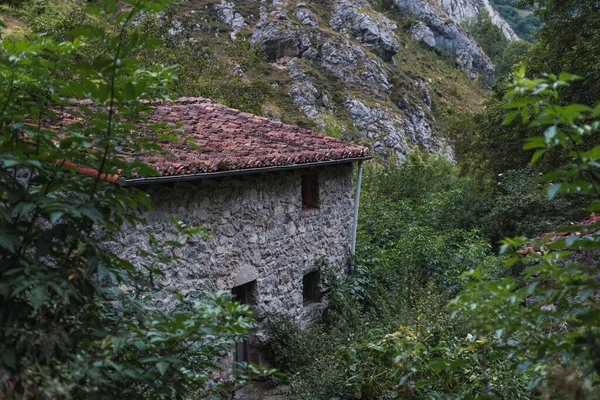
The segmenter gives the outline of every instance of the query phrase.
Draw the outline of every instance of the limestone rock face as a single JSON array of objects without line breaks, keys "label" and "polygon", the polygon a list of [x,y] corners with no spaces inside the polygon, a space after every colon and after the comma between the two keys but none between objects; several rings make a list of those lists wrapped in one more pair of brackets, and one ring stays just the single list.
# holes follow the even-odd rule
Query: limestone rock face
[{"label": "limestone rock face", "polygon": [[247,26],[242,15],[234,10],[235,3],[223,0],[220,4],[216,6],[217,10],[217,14],[222,21],[234,29],[239,29]]},{"label": "limestone rock face", "polygon": [[423,23],[418,23],[411,27],[410,31],[414,39],[422,42],[432,48],[436,46],[436,42],[435,37],[433,33],[429,27]]},{"label": "limestone rock face", "polygon": [[250,45],[260,47],[278,76],[271,84],[278,91],[278,95],[288,96],[285,106],[277,102],[268,105],[267,116],[284,119],[292,106],[300,113],[300,117],[292,110],[295,121],[303,116],[313,121],[317,127],[326,129],[333,119],[341,137],[372,146],[382,158],[401,162],[413,147],[418,146],[432,153],[452,155],[451,149],[435,131],[439,125],[433,117],[441,109],[432,104],[429,87],[434,81],[436,100],[450,96],[441,92],[437,83],[446,78],[437,71],[431,76],[422,76],[429,67],[411,69],[404,60],[416,58],[405,51],[415,51],[408,42],[414,39],[427,45],[417,51],[428,52],[427,48],[438,49],[448,57],[448,68],[458,68],[474,79],[480,76],[491,76],[495,73],[491,61],[463,27],[482,10],[487,11],[495,24],[512,40],[518,38],[507,24],[491,6],[488,0],[391,0],[399,13],[413,17],[417,21],[410,26],[400,26],[391,13],[387,16],[377,11],[376,0],[305,0],[299,3],[288,0],[218,0],[215,5],[198,7],[197,13],[216,12],[217,17],[233,31],[230,35],[231,40],[248,32]]},{"label": "limestone rock face", "polygon": [[333,29],[339,31],[348,31],[355,35],[358,41],[366,46],[371,48],[385,59],[388,60],[396,54],[399,48],[399,44],[393,32],[397,27],[392,21],[382,15],[374,16],[376,15],[368,4],[361,0],[354,2],[347,0],[340,0],[334,6],[334,14],[330,24]]},{"label": "limestone rock face", "polygon": [[519,40],[518,36],[510,26],[492,6],[488,0],[436,0],[447,14],[447,15],[455,21],[461,23],[476,18],[480,11],[486,11],[489,15],[491,20],[503,33],[508,40]]},{"label": "limestone rock face", "polygon": [[423,41],[432,47],[437,47],[446,54],[455,58],[455,62],[469,74],[476,75],[475,71],[488,75],[493,75],[494,69],[491,61],[481,48],[458,24],[451,16],[446,13],[443,8],[437,7],[428,0],[392,0],[402,13],[414,15],[424,26],[418,26],[412,33],[415,39]]},{"label": "limestone rock face", "polygon": [[242,15],[234,10],[235,4],[232,2],[227,2],[226,0],[222,0],[216,7],[218,17],[225,23],[233,28],[233,31],[230,36],[231,40],[236,40],[238,31],[243,28],[248,27]]},{"label": "limestone rock face", "polygon": [[358,46],[343,42],[339,44],[329,43],[323,44],[320,50],[320,65],[344,80],[345,82],[361,86],[365,91],[371,93],[378,98],[382,98],[389,93],[392,87],[384,67],[379,61],[370,57]]},{"label": "limestone rock face", "polygon": [[299,3],[296,7],[296,17],[303,25],[312,26],[318,26],[318,22],[314,15],[306,7],[305,3]]},{"label": "limestone rock face", "polygon": [[373,142],[375,152],[385,157],[391,148],[397,159],[404,160],[413,146],[420,145],[435,154],[443,154],[452,159],[452,153],[450,149],[441,145],[434,135],[422,106],[412,104],[404,98],[398,106],[402,109],[403,113],[399,113],[391,107],[371,107],[356,99],[347,99],[346,108],[355,124],[360,129],[362,134]]},{"label": "limestone rock face", "polygon": [[289,92],[289,94],[292,98],[294,103],[300,108],[307,117],[314,119],[318,119],[319,116],[324,114],[327,111],[317,103],[323,97],[315,85],[316,81],[315,78],[305,73],[300,66],[297,65],[296,60],[292,60],[288,65],[289,74],[294,83],[292,88]]},{"label": "limestone rock face", "polygon": [[269,22],[263,25],[257,25],[252,35],[251,44],[256,45],[260,45],[269,59],[269,61],[274,61],[283,57],[296,57],[300,55],[300,45],[299,38],[295,35],[293,31],[289,31],[284,25],[277,22]]}]

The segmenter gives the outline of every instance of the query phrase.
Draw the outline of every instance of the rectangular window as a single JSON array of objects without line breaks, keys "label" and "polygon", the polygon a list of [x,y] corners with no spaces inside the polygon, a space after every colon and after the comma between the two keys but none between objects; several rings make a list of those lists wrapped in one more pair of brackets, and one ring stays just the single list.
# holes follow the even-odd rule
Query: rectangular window
[{"label": "rectangular window", "polygon": [[305,211],[316,210],[319,206],[319,182],[317,174],[309,174],[305,175],[302,175],[301,180],[302,204],[302,209]]},{"label": "rectangular window", "polygon": [[318,302],[320,293],[319,289],[319,285],[320,277],[318,271],[314,271],[307,274],[303,276],[303,300],[304,306],[314,302]]}]

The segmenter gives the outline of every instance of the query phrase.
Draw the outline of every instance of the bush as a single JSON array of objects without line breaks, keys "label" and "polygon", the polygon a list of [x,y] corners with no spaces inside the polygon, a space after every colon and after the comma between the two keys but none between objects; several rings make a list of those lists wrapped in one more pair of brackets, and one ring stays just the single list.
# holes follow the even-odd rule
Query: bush
[{"label": "bush", "polygon": [[541,190],[542,186],[538,181],[542,174],[535,172],[534,168],[529,167],[518,171],[509,171],[501,175],[493,199],[490,210],[482,219],[482,231],[494,244],[498,244],[503,237],[522,235],[532,237],[541,233],[553,231],[557,226],[581,219],[586,214],[582,203],[576,199],[567,197],[559,198],[549,201],[543,194]]},{"label": "bush", "polygon": [[[222,356],[234,352],[235,340],[241,340],[252,325],[250,307],[232,303],[230,294],[220,293],[197,300],[187,299],[176,289],[162,286],[163,270],[180,264],[176,249],[185,237],[206,233],[201,229],[175,220],[169,240],[161,241],[150,235],[147,239],[152,252],[139,249],[137,266],[120,256],[118,249],[125,245],[119,239],[125,224],[135,227],[143,223],[136,210],[151,206],[147,193],[137,190],[125,190],[102,179],[118,175],[152,174],[157,172],[140,162],[123,160],[120,152],[154,154],[162,151],[156,142],[178,139],[178,129],[145,123],[152,102],[169,91],[173,80],[171,67],[145,68],[134,55],[158,45],[145,34],[126,34],[128,25],[141,13],[160,10],[163,0],[138,2],[118,11],[116,1],[106,0],[99,5],[89,4],[85,11],[111,27],[81,25],[74,40],[57,41],[46,35],[31,34],[26,40],[2,40],[0,47],[0,130],[0,329],[0,397],[25,399],[138,398],[169,399],[219,397],[233,385],[215,382],[215,376],[223,367]],[[159,298],[173,296],[179,303],[179,311],[169,314],[153,308]],[[80,122],[64,124],[57,114],[68,113]],[[78,173],[74,165],[95,168],[95,174]],[[89,42],[106,51],[87,53]],[[89,103],[73,105],[72,99],[87,99]],[[249,374],[259,371],[250,366]]]},{"label": "bush", "polygon": [[[596,217],[589,222],[574,226],[564,226],[558,230],[562,235],[555,237],[549,235],[531,242],[522,236],[504,240],[502,250],[514,249],[506,267],[518,262],[525,266],[520,276],[501,280],[492,279],[479,269],[469,274],[472,280],[453,302],[457,310],[473,321],[479,335],[492,339],[490,349],[497,353],[518,373],[527,372],[530,376],[529,387],[548,397],[596,399],[600,385],[600,356],[598,339],[600,332],[600,307],[597,253],[600,247]],[[574,146],[571,162],[543,176],[542,181],[548,185],[543,189],[549,200],[559,195],[583,194],[589,203],[589,210],[600,210],[600,194],[597,188],[597,177],[600,146],[596,145],[591,151],[583,152],[578,148],[600,131],[600,105],[593,108],[577,104],[564,107],[556,105],[560,100],[560,89],[578,78],[565,73],[558,76],[548,75],[535,80],[528,80],[523,69],[515,76],[514,89],[509,92],[507,107],[512,111],[510,115],[528,122],[532,111],[530,127],[544,127],[544,135],[530,138],[525,146],[537,150],[532,159],[533,164],[546,152],[556,147]],[[542,191],[541,187],[530,187],[530,190]]]},{"label": "bush", "polygon": [[467,337],[470,332],[467,323],[460,319],[453,319],[445,304],[467,283],[462,274],[483,264],[490,276],[503,276],[502,260],[491,255],[489,244],[474,231],[457,228],[451,218],[466,211],[468,181],[459,178],[453,165],[447,160],[413,153],[403,166],[383,172],[372,171],[365,176],[365,193],[362,203],[356,260],[352,274],[344,281],[337,280],[322,269],[328,304],[323,324],[314,326],[302,332],[291,322],[274,321],[269,330],[270,346],[275,364],[287,373],[287,380],[297,398],[395,398],[415,395],[453,398],[479,395],[485,391],[485,376],[502,377],[503,381],[494,381],[494,392],[510,398],[523,392],[523,380],[507,379],[511,371],[494,360],[482,368],[483,347]]}]

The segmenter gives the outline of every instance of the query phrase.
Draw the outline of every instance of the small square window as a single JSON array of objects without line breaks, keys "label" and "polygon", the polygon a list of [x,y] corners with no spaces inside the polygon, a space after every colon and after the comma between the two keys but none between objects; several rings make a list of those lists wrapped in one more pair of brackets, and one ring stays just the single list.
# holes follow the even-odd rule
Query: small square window
[{"label": "small square window", "polygon": [[316,209],[319,207],[319,184],[318,175],[314,174],[306,175],[302,175],[301,180],[302,204],[302,208],[304,211],[308,211]]},{"label": "small square window", "polygon": [[306,305],[314,302],[318,302],[320,293],[319,286],[320,277],[318,271],[314,271],[307,274],[303,276],[303,304]]}]

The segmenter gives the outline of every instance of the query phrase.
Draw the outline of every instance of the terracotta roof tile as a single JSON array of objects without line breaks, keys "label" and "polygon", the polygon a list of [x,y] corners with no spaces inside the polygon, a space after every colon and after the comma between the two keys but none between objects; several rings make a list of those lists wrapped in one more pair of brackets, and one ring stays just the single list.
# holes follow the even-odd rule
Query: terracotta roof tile
[{"label": "terracotta roof tile", "polygon": [[[269,120],[269,119],[222,106],[204,98],[181,98],[175,101],[153,103],[153,109],[148,118],[151,122],[164,123],[173,129],[180,122],[188,140],[175,143],[169,140],[159,144],[171,154],[166,155],[140,155],[136,156],[164,176],[194,174],[203,174],[212,172],[288,165],[371,157],[369,148],[352,144],[306,129]],[[85,123],[82,119],[70,114],[67,109],[59,113],[59,120],[53,122],[63,126],[78,122]],[[73,104],[91,105],[91,101],[73,101]],[[192,141],[200,150],[196,150],[187,142]]]},{"label": "terracotta roof tile", "polygon": [[181,98],[173,102],[156,104],[149,118],[152,122],[166,122],[170,124],[185,121],[183,128],[188,138],[199,147],[199,152],[184,142],[177,143],[167,142],[161,143],[162,147],[173,153],[172,157],[140,156],[142,160],[164,175],[195,174],[227,170],[259,168],[269,166],[310,163],[320,161],[367,157],[371,155],[368,148],[350,144],[312,131],[274,121],[216,104],[204,98]]},{"label": "terracotta roof tile", "polygon": [[535,243],[538,242],[547,241],[547,244],[551,244],[558,240],[567,238],[571,236],[582,236],[592,234],[598,231],[597,225],[600,221],[600,215],[596,215],[595,213],[591,213],[590,215],[582,220],[573,224],[579,227],[588,226],[583,232],[551,232],[545,233],[536,238],[534,242],[529,244],[517,251],[517,252],[523,254],[539,252],[539,243]]}]

